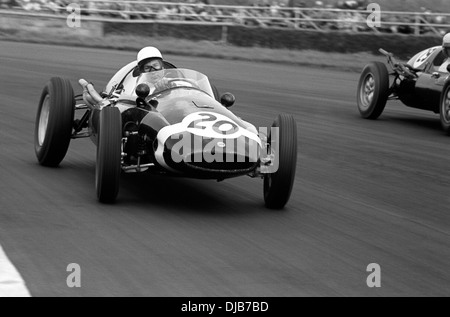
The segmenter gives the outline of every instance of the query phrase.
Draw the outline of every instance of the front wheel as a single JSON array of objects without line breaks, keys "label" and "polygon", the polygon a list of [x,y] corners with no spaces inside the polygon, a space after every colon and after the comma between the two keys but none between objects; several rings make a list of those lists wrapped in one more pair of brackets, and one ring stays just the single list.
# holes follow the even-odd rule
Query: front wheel
[{"label": "front wheel", "polygon": [[67,153],[71,138],[74,117],[75,105],[74,92],[71,84],[69,80],[57,77],[53,77],[44,88],[39,103],[35,126],[35,150],[36,156],[40,164],[44,166],[57,167],[64,158]]},{"label": "front wheel", "polygon": [[121,119],[121,115],[118,109],[114,107],[108,107],[101,110],[100,115],[96,167],[96,187],[98,200],[103,203],[113,203],[116,199],[118,195],[119,189],[121,169],[122,138]]},{"label": "front wheel", "polygon": [[359,80],[357,92],[357,103],[358,109],[362,117],[368,119],[377,119],[383,112],[389,96],[389,75],[385,64],[378,62],[372,62],[365,66]]},{"label": "front wheel", "polygon": [[264,176],[264,197],[266,207],[273,209],[282,209],[286,204],[290,198],[293,187],[296,172],[297,158],[297,127],[294,118],[290,115],[281,114],[277,117],[272,126],[271,132],[268,138],[268,142],[272,151],[275,155],[274,163],[278,170]]},{"label": "front wheel", "polygon": [[450,135],[450,82],[449,82],[447,83],[446,83],[442,92],[440,102],[440,119],[442,127],[446,134]]}]

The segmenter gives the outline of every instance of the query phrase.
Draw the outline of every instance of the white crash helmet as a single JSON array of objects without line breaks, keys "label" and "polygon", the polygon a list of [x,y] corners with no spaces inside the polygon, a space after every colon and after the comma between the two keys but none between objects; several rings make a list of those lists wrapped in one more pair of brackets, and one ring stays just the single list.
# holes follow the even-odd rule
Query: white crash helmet
[{"label": "white crash helmet", "polygon": [[444,36],[442,46],[444,55],[447,57],[450,57],[450,33],[448,33]]},{"label": "white crash helmet", "polygon": [[155,58],[163,59],[163,57],[161,53],[157,48],[148,46],[150,47],[146,47],[140,50],[137,55],[137,63],[140,64],[144,61],[148,59]]}]

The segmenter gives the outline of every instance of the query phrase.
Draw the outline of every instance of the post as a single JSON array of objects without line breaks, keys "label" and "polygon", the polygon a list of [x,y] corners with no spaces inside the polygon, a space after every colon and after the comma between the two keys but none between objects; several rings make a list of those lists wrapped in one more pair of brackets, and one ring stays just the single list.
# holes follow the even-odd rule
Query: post
[{"label": "post", "polygon": [[415,35],[420,35],[420,19],[419,15],[415,15]]},{"label": "post", "polygon": [[222,43],[226,44],[228,41],[227,42],[228,36],[228,27],[227,25],[223,25],[222,27],[221,40]]},{"label": "post", "polygon": [[153,37],[157,37],[158,35],[158,22],[154,21],[156,22],[153,22],[152,33],[153,33]]}]

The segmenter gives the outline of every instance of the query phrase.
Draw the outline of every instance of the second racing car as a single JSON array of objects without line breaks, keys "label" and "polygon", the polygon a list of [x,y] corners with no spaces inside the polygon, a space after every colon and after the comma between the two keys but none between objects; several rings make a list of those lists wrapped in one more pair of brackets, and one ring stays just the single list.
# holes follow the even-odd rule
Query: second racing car
[{"label": "second racing car", "polygon": [[407,106],[433,112],[440,115],[440,120],[443,130],[450,135],[450,65],[447,50],[450,50],[441,46],[435,46],[419,52],[406,63],[397,61],[392,54],[380,48],[380,52],[386,56],[390,71],[384,63],[378,62],[372,62],[365,66],[360,77],[357,90],[357,106],[362,117],[368,119],[377,119],[382,113],[388,100],[399,100]]}]

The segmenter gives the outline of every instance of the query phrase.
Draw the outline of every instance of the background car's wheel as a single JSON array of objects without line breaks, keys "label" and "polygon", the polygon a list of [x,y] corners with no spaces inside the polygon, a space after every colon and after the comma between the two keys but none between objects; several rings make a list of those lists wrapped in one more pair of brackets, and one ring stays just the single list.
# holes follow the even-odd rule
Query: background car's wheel
[{"label": "background car's wheel", "polygon": [[450,135],[450,82],[448,82],[444,85],[444,89],[442,91],[440,103],[440,119],[442,127],[446,134]]},{"label": "background car's wheel", "polygon": [[264,178],[264,197],[266,207],[273,209],[280,209],[284,207],[289,200],[292,190],[295,177],[297,161],[297,129],[295,120],[291,115],[281,114],[277,118],[271,127],[278,128],[278,147],[276,144],[277,140],[271,132],[268,139],[269,143],[273,149],[278,148],[278,154],[279,162],[277,171],[271,174],[266,174]]},{"label": "background car's wheel", "polygon": [[75,107],[74,91],[70,82],[66,79],[55,77],[50,80],[44,88],[39,103],[35,126],[35,152],[38,160],[41,165],[52,167],[57,167],[64,158],[67,153],[71,138]]},{"label": "background car's wheel", "polygon": [[105,203],[113,203],[116,199],[119,191],[119,187],[121,170],[121,139],[122,135],[121,122],[121,116],[119,110],[114,107],[108,107],[101,110],[100,115],[97,150],[96,171],[96,186],[98,201]]},{"label": "background car's wheel", "polygon": [[389,75],[386,65],[380,62],[372,62],[365,66],[362,73],[358,84],[357,97],[357,103],[359,111],[362,117],[368,119],[377,119],[382,113],[386,105],[389,94]]}]

